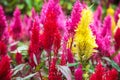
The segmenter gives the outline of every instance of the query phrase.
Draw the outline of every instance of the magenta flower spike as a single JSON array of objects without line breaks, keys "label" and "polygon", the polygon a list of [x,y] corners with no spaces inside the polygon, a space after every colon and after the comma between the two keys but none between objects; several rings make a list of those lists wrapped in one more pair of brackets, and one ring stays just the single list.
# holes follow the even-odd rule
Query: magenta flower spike
[{"label": "magenta flower spike", "polygon": [[70,33],[74,33],[74,31],[76,28],[79,21],[80,21],[82,9],[84,8],[82,4],[81,4],[79,0],[76,0],[75,4],[74,5],[71,13],[71,17],[69,18],[67,22],[68,30]]},{"label": "magenta flower spike", "polygon": [[7,28],[6,18],[4,14],[4,12],[2,6],[0,6],[0,41],[2,38],[2,34],[3,36],[6,26]]},{"label": "magenta flower spike", "polygon": [[19,40],[21,37],[22,28],[21,17],[20,19],[21,13],[20,11],[17,7],[14,12],[14,16],[13,14],[14,18],[13,23],[11,25],[11,30],[12,38],[15,40]]},{"label": "magenta flower spike", "polygon": [[6,55],[7,53],[7,47],[5,43],[1,41],[0,42],[0,58]]},{"label": "magenta flower spike", "polygon": [[75,80],[83,80],[83,76],[82,65],[79,66],[79,67],[75,69],[75,74],[74,72]]}]

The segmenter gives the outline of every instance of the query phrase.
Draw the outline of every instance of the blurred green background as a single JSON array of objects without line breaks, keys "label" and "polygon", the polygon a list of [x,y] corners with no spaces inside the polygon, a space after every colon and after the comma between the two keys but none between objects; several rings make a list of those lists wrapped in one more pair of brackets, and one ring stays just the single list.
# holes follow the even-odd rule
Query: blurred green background
[{"label": "blurred green background", "polygon": [[[37,12],[40,12],[43,4],[44,2],[44,0],[0,0],[0,6],[1,4],[4,8],[5,13],[8,15],[12,15],[13,12],[16,6],[18,6],[20,9],[23,15],[25,13],[30,14],[30,12],[33,6]],[[82,2],[83,1],[89,5],[95,4],[94,5],[92,8],[94,10],[95,9],[97,5],[101,3],[104,8],[108,7],[109,3],[111,3],[115,5],[113,6],[117,6],[119,2],[119,0],[79,0]],[[76,0],[60,0],[60,3],[65,13],[69,15],[72,8],[73,4]]]}]

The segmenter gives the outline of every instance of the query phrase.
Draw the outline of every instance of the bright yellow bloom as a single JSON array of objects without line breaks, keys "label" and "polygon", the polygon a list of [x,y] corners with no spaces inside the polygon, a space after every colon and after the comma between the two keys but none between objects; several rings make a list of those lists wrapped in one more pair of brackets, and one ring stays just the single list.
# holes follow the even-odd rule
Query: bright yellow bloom
[{"label": "bright yellow bloom", "polygon": [[112,27],[111,28],[113,36],[114,34],[114,33],[116,26],[114,18],[114,9],[110,6],[107,10],[107,15],[110,15],[112,19]]},{"label": "bright yellow bloom", "polygon": [[77,53],[80,60],[82,59],[83,60],[87,60],[89,57],[90,59],[90,57],[94,51],[94,48],[98,47],[97,46],[95,41],[95,37],[93,35],[91,30],[89,26],[92,21],[92,19],[93,19],[91,10],[87,9],[83,9],[82,13],[82,17],[80,22],[79,23],[77,28],[76,31],[74,38],[72,50],[73,53]]}]

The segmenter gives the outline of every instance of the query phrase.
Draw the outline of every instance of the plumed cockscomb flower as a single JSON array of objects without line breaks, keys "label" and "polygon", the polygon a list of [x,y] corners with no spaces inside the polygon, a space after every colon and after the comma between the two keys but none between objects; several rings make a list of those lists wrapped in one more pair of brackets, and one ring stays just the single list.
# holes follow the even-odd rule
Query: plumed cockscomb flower
[{"label": "plumed cockscomb flower", "polygon": [[74,33],[75,29],[76,29],[81,17],[81,13],[83,8],[83,5],[79,2],[81,1],[77,0],[76,1],[74,5],[72,10],[70,19],[67,21],[68,30],[69,32]]},{"label": "plumed cockscomb flower", "polygon": [[111,28],[112,24],[111,26],[112,21],[111,23],[111,17],[110,16],[106,16],[104,20],[103,27],[101,33],[100,32],[97,36],[96,34],[96,42],[98,46],[98,50],[100,51],[101,55],[106,56],[110,56],[111,52],[112,54],[111,43],[111,39],[112,35]]},{"label": "plumed cockscomb flower", "polygon": [[0,6],[0,41],[1,39],[7,25],[6,22],[6,18],[4,14],[4,12],[2,6]]},{"label": "plumed cockscomb flower", "polygon": [[51,80],[62,80],[61,73],[57,70],[56,65],[56,59],[53,58],[53,59],[50,66],[49,75],[48,79]]},{"label": "plumed cockscomb flower", "polygon": [[40,61],[40,57],[42,49],[40,49],[42,44],[41,45],[39,39],[40,35],[40,32],[39,34],[40,29],[36,22],[36,20],[33,24],[31,35],[29,49],[28,48],[29,57],[29,61],[31,65],[31,66],[35,66],[33,60],[34,62],[33,58],[35,54],[35,56],[37,60],[39,64]]},{"label": "plumed cockscomb flower", "polygon": [[19,40],[21,37],[22,27],[21,18],[20,17],[21,13],[19,9],[17,7],[14,12],[14,19],[11,25],[11,30],[12,38],[15,40]]},{"label": "plumed cockscomb flower", "polygon": [[18,52],[17,51],[15,58],[15,59],[17,63],[17,64],[21,64],[23,62],[22,58],[22,54]]},{"label": "plumed cockscomb flower", "polygon": [[120,47],[120,16],[119,14],[119,19],[117,23],[117,27],[114,35],[115,43],[115,48],[117,51]]},{"label": "plumed cockscomb flower", "polygon": [[66,63],[66,56],[63,52],[61,55],[61,60],[60,65],[66,65],[67,61]]},{"label": "plumed cockscomb flower", "polygon": [[94,18],[98,20],[101,20],[102,16],[102,6],[100,5],[99,4],[95,12],[94,13]]},{"label": "plumed cockscomb flower", "polygon": [[1,41],[0,42],[0,57],[5,56],[7,53],[7,47],[5,43]]},{"label": "plumed cockscomb flower", "polygon": [[82,65],[81,65],[76,69],[75,70],[75,74],[74,72],[75,78],[75,80],[83,80],[83,76]]},{"label": "plumed cockscomb flower", "polygon": [[116,69],[110,69],[112,70],[108,70],[104,75],[102,78],[104,78],[101,80],[118,80],[118,73]]},{"label": "plumed cockscomb flower", "polygon": [[102,66],[103,65],[99,62],[96,67],[95,70],[95,72],[90,76],[90,80],[118,80],[118,74],[117,69],[116,71],[113,67],[111,70]]},{"label": "plumed cockscomb flower", "polygon": [[[43,43],[45,50],[50,52],[53,44],[53,41],[56,41],[54,39],[58,40],[54,37],[56,37],[60,36],[59,32],[58,27],[57,20],[59,16],[60,12],[58,9],[59,6],[58,3],[54,2],[54,0],[49,0],[48,4],[48,8],[45,17],[46,15],[45,20],[43,25],[44,27],[44,31],[43,36],[44,34],[44,39]],[[59,34],[59,35],[55,35],[58,34]],[[58,39],[60,40],[59,37]],[[60,42],[59,40],[58,42]]]},{"label": "plumed cockscomb flower", "polygon": [[7,56],[5,56],[1,58],[0,63],[0,79],[3,80],[11,80],[12,72],[11,68],[10,67],[10,58]]},{"label": "plumed cockscomb flower", "polygon": [[101,30],[102,23],[101,18],[102,20],[102,6],[100,4],[95,11],[94,14],[94,20],[92,24],[90,25],[91,31],[92,29],[93,34],[97,36],[97,34],[99,34]]},{"label": "plumed cockscomb flower", "polygon": [[61,45],[60,46],[61,40],[60,32],[59,34],[58,31],[54,34],[54,39],[53,44],[54,46],[53,47],[55,55],[57,56],[58,50],[59,49]]},{"label": "plumed cockscomb flower", "polygon": [[114,38],[115,40],[115,48],[117,51],[120,47],[120,27],[118,27],[115,32]]},{"label": "plumed cockscomb flower", "polygon": [[90,58],[90,57],[94,51],[94,48],[98,47],[97,46],[96,42],[95,41],[95,35],[94,37],[90,28],[90,24],[92,20],[93,16],[92,18],[92,12],[88,9],[83,9],[82,14],[81,21],[79,23],[77,28],[75,32],[76,32],[74,38],[73,46],[72,51],[72,52],[77,54],[79,59],[86,60],[89,58]]},{"label": "plumed cockscomb flower", "polygon": [[101,66],[103,65],[99,62],[96,67],[95,70],[95,72],[90,76],[90,80],[102,80],[102,76],[103,76],[105,72],[105,68]]}]

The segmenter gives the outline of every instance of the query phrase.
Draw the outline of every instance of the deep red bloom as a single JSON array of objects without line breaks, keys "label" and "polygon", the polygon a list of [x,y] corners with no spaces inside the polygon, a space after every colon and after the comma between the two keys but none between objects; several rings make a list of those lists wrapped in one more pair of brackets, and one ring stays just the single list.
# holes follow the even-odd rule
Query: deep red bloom
[{"label": "deep red bloom", "polygon": [[114,36],[115,42],[115,48],[117,51],[120,47],[120,28],[118,27],[116,31]]},{"label": "deep red bloom", "polygon": [[0,61],[0,80],[11,80],[12,73],[10,67],[10,58],[7,56],[6,56],[2,57],[2,59]]},{"label": "deep red bloom", "polygon": [[58,50],[60,48],[61,38],[60,33],[58,33],[58,30],[54,35],[54,39],[53,43],[54,47],[53,47],[55,55],[57,56]]},{"label": "deep red bloom", "polygon": [[95,72],[90,76],[90,80],[102,80],[102,76],[104,75],[105,70],[106,69],[102,67],[101,63],[98,63],[95,69]]},{"label": "deep red bloom", "polygon": [[40,37],[39,30],[40,30],[38,24],[37,26],[36,20],[33,24],[31,37],[30,42],[28,53],[29,53],[29,61],[31,65],[31,66],[35,66],[35,64],[33,58],[33,54],[34,54],[39,64],[40,61],[40,59],[42,48],[42,44],[40,44],[39,37]]},{"label": "deep red bloom", "polygon": [[6,18],[4,14],[4,12],[2,6],[0,6],[0,41],[1,39],[7,25],[6,22]]},{"label": "deep red bloom", "polygon": [[66,65],[67,64],[66,60],[66,57],[64,53],[62,53],[61,56],[61,60],[60,65]]},{"label": "deep red bloom", "polygon": [[117,70],[113,69],[112,70],[108,70],[104,76],[102,80],[118,80],[118,74]]},{"label": "deep red bloom", "polygon": [[82,66],[81,64],[76,70],[75,68],[75,74],[74,72],[75,78],[75,80],[82,80],[83,78],[82,79],[83,75]]},{"label": "deep red bloom", "polygon": [[21,64],[23,62],[22,58],[22,54],[17,52],[16,55],[15,59],[16,59],[17,64]]},{"label": "deep red bloom", "polygon": [[114,69],[114,68],[110,70],[106,68],[102,67],[101,63],[100,63],[96,66],[95,71],[90,77],[90,80],[118,80],[118,74],[117,70]]},{"label": "deep red bloom", "polygon": [[6,44],[1,41],[0,42],[0,57],[5,56],[7,53],[7,48]]},{"label": "deep red bloom", "polygon": [[61,73],[57,70],[56,65],[56,60],[53,59],[50,66],[49,76],[48,79],[51,80],[62,80]]},{"label": "deep red bloom", "polygon": [[43,36],[44,34],[44,40],[43,44],[46,51],[51,51],[51,49],[54,42],[56,45],[56,41],[57,41],[61,42],[58,40],[61,40],[57,37],[59,37],[59,33],[58,30],[59,32],[58,28],[57,19],[59,15],[60,11],[58,9],[59,6],[58,5],[55,1],[54,3],[54,0],[49,0],[48,4],[47,8],[48,7],[46,12],[44,24],[43,23],[44,27],[44,31]]},{"label": "deep red bloom", "polygon": [[21,13],[19,9],[17,7],[14,12],[14,19],[12,24],[11,25],[11,32],[13,39],[18,40],[20,39],[22,30],[22,26],[20,17]]}]

